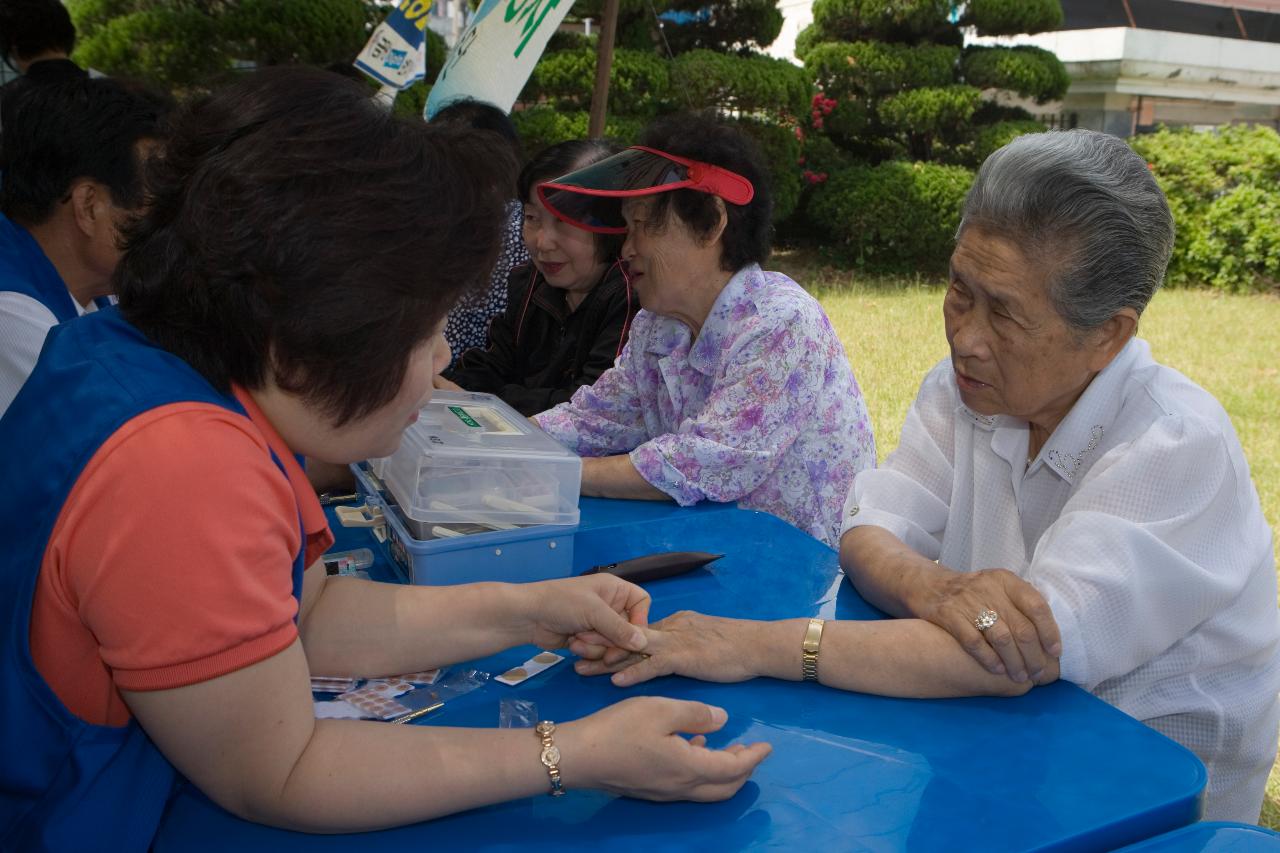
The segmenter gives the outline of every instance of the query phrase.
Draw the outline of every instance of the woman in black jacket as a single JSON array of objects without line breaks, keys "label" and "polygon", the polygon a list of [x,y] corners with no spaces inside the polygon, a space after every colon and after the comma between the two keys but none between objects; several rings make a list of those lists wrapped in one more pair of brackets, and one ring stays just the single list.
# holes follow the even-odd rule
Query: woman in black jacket
[{"label": "woman in black jacket", "polygon": [[558,220],[544,208],[535,191],[538,184],[604,159],[618,150],[601,140],[574,140],[551,146],[532,158],[520,174],[518,188],[524,203],[523,238],[533,263],[514,268],[509,276],[507,308],[491,322],[489,347],[468,349],[436,383],[436,388],[453,388],[494,393],[523,414],[533,415],[570,399],[579,386],[591,384],[611,366],[624,345],[632,317],[639,308],[617,257],[622,237],[588,232]]}]

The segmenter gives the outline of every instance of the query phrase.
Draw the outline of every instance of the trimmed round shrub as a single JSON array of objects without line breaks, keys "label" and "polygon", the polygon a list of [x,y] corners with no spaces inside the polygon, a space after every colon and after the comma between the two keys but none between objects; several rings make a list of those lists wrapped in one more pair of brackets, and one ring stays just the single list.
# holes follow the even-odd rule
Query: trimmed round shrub
[{"label": "trimmed round shrub", "polygon": [[[585,111],[564,111],[548,105],[538,105],[511,113],[512,120],[521,138],[526,157],[530,157],[552,144],[568,140],[588,138],[589,113]],[[642,119],[611,114],[606,119],[604,136],[623,145],[633,144],[645,123]]]},{"label": "trimmed round shrub", "polygon": [[[594,45],[545,55],[535,66],[529,80],[520,96],[522,102],[536,102],[544,99],[565,110],[589,109],[595,79],[597,56]],[[611,71],[609,94],[609,111],[629,115],[652,116],[658,111],[661,99],[670,87],[670,74],[667,62],[650,51],[639,51],[620,48],[615,51]]]},{"label": "trimmed round shrub", "polygon": [[959,221],[961,203],[973,181],[974,173],[963,167],[904,161],[890,161],[874,166],[855,166],[834,174],[815,188],[807,208],[807,218],[814,228],[833,239],[856,264],[884,272],[938,272],[946,269]]},{"label": "trimmed round shrub", "polygon": [[909,90],[885,99],[878,106],[878,117],[888,129],[905,134],[936,135],[948,129],[968,122],[981,101],[981,92],[972,86],[955,85],[939,88],[924,88]]},{"label": "trimmed round shrub", "polygon": [[778,223],[788,219],[795,211],[802,189],[802,169],[799,163],[801,145],[792,129],[781,125],[752,119],[740,119],[736,124],[759,143],[767,164],[773,203],[773,221]]},{"label": "trimmed round shrub", "polygon": [[929,45],[911,46],[881,42],[830,42],[814,46],[806,56],[805,67],[817,87],[831,96],[838,98],[850,93],[872,96],[896,93],[908,88],[946,86],[954,82],[959,50],[953,47]]},{"label": "trimmed round shrub", "polygon": [[973,164],[979,167],[990,155],[1016,138],[1027,133],[1044,132],[1047,128],[1043,123],[1033,120],[1009,120],[980,127],[976,130],[973,146]]},{"label": "trimmed round shrub", "polygon": [[737,0],[717,5],[713,15],[703,16],[699,14],[706,6],[705,0],[675,0],[665,5],[668,11],[694,13],[695,20],[677,25],[666,23],[664,31],[667,42],[676,54],[698,49],[705,49],[728,53],[744,47],[763,48],[773,43],[782,29],[783,15],[775,0]]},{"label": "trimmed round shrub", "polygon": [[864,143],[872,121],[872,115],[865,101],[854,97],[840,98],[831,113],[824,118],[824,130],[827,135],[848,147],[855,147]]},{"label": "trimmed round shrub", "polygon": [[912,42],[948,26],[952,3],[948,0],[816,0],[813,5],[813,23],[830,40],[856,41],[861,39]]},{"label": "trimmed round shrub", "polygon": [[1030,34],[1059,29],[1063,22],[1063,13],[1060,0],[969,0],[966,13],[966,22],[976,27],[980,35],[988,36]]},{"label": "trimmed round shrub", "polygon": [[173,88],[204,87],[229,69],[229,63],[222,49],[216,20],[195,8],[175,10],[147,9],[112,18],[88,32],[72,6],[79,33],[74,59],[84,66],[104,69],[113,75],[135,78],[154,84]]},{"label": "trimmed round shrub", "polygon": [[745,113],[778,112],[795,115],[804,113],[809,103],[810,87],[805,70],[787,61],[761,55],[737,55],[704,50],[695,50],[677,56],[671,64],[670,85],[673,109],[717,107],[723,110]]},{"label": "trimmed round shrub", "polygon": [[995,48],[979,47],[968,50],[961,61],[961,70],[966,83],[981,89],[997,89],[1015,92],[1039,103],[1060,99],[1065,95],[1070,84],[1070,78],[1062,62],[1051,52],[1032,46],[1018,46],[1010,48]]},{"label": "trimmed round shrub", "polygon": [[796,57],[803,62],[807,62],[807,57],[813,48],[828,41],[820,29],[811,23],[797,34],[793,51]]}]

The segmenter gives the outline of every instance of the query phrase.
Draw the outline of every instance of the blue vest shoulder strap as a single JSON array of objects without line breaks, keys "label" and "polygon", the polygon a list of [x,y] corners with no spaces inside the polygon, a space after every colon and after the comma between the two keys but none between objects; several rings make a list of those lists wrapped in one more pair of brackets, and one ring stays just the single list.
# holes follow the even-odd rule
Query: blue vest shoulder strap
[{"label": "blue vest shoulder strap", "polygon": [[25,229],[0,214],[0,292],[9,291],[29,296],[44,305],[54,316],[59,324],[75,318],[79,313],[65,284],[50,261],[32,235]]}]

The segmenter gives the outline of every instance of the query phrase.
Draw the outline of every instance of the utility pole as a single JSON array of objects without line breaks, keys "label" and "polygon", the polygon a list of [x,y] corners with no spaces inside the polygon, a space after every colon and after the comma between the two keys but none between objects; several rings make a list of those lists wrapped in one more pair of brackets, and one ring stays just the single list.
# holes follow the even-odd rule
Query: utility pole
[{"label": "utility pole", "polygon": [[602,25],[600,30],[595,83],[590,107],[588,137],[597,138],[604,134],[607,112],[609,83],[619,9],[619,0],[605,0]]}]

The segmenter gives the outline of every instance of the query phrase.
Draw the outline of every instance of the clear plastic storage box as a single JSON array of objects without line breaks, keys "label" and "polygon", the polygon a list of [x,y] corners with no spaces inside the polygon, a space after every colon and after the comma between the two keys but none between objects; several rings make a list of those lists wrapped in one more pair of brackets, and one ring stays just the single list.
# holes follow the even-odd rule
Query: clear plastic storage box
[{"label": "clear plastic storage box", "polygon": [[365,496],[385,509],[390,553],[413,583],[444,584],[486,580],[532,580],[568,576],[572,561],[572,535],[579,521],[580,459],[492,394],[438,391],[405,433],[397,453],[354,468]]}]

